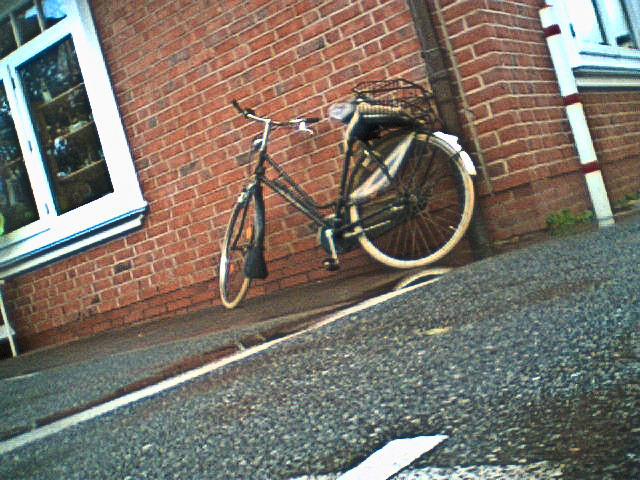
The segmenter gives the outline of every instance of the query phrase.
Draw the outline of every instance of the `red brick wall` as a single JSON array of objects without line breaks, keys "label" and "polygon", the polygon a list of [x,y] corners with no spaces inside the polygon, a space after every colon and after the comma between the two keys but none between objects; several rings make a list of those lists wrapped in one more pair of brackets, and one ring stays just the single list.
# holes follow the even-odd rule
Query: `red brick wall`
[{"label": "red brick wall", "polygon": [[[149,202],[149,212],[142,230],[13,280],[9,287],[13,321],[26,349],[141,320],[146,320],[218,303],[217,266],[220,244],[232,203],[250,169],[238,164],[257,128],[243,120],[230,105],[232,98],[277,118],[307,115],[325,117],[328,104],[346,99],[357,80],[402,76],[425,83],[425,71],[409,10],[403,0],[327,1],[157,1],[91,0],[92,9],[145,199]],[[268,286],[252,290],[258,292],[327,275],[320,267],[324,254],[315,248],[315,233],[304,217],[277,198],[268,197],[267,258],[272,274]],[[312,139],[294,134],[277,135],[272,148],[284,152],[278,157],[319,202],[327,201],[336,184],[342,126],[323,120]],[[358,254],[345,256],[347,274],[357,268],[371,268],[373,262]]]},{"label": "red brick wall", "polygon": [[[474,119],[489,181],[478,182],[482,197],[480,205],[493,240],[500,240],[545,228],[547,214],[562,207],[579,211],[589,207],[584,181],[579,173],[579,161],[570,133],[555,74],[543,34],[538,12],[542,2],[523,0],[440,0],[446,22],[446,32],[452,43],[469,105]],[[467,131],[467,139],[471,138],[471,132]]]},{"label": "red brick wall", "polygon": [[599,160],[610,201],[614,205],[629,194],[636,194],[640,192],[640,92],[625,90],[586,90],[580,93],[583,102],[595,148]]}]

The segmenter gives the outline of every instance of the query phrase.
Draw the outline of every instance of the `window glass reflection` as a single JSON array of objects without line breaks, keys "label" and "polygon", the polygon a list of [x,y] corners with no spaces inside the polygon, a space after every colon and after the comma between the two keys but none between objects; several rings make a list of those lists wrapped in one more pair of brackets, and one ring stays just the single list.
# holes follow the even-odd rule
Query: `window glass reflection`
[{"label": "window glass reflection", "polygon": [[16,131],[4,86],[0,81],[0,234],[12,232],[37,220],[38,216],[33,193],[29,182]]},{"label": "window glass reflection", "polygon": [[19,46],[24,44],[35,37],[42,32],[42,31],[35,7],[28,5],[13,12],[12,13],[15,29],[16,39]]},{"label": "window glass reflection", "polygon": [[16,50],[17,46],[13,29],[9,18],[5,18],[0,20],[0,58],[4,57],[10,53]]},{"label": "window glass reflection", "polygon": [[66,0],[36,0],[28,2],[15,2],[17,7],[7,12],[5,16],[0,18],[0,58],[4,57],[29,41],[33,39],[46,29],[54,25],[67,16],[67,7]]},{"label": "window glass reflection", "polygon": [[71,38],[67,37],[22,65],[18,70],[46,166],[58,213],[65,213],[111,193],[113,189],[78,63]]},{"label": "window glass reflection", "polygon": [[609,19],[613,44],[622,47],[635,48],[627,15],[620,0],[604,0],[604,6],[608,20]]},{"label": "window glass reflection", "polygon": [[606,44],[596,12],[595,8],[591,0],[573,0],[571,5],[570,14],[572,22],[572,34],[581,40],[589,43]]}]

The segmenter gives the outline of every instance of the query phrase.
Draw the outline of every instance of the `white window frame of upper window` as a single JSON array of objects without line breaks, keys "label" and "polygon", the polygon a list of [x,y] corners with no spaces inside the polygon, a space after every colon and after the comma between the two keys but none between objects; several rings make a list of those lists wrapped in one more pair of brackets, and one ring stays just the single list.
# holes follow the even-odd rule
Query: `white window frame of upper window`
[{"label": "white window frame of upper window", "polygon": [[[640,48],[629,48],[607,45],[601,45],[580,40],[572,35],[571,20],[569,13],[572,0],[547,0],[547,4],[553,5],[562,34],[565,47],[579,87],[640,87]],[[636,45],[640,46],[640,4],[635,0],[622,0],[626,8],[629,19],[631,33]],[[595,0],[597,4],[606,0]]]},{"label": "white window frame of upper window", "polygon": [[[140,226],[147,206],[142,194],[100,47],[87,0],[66,0],[67,16],[12,53],[0,60],[0,78],[4,84],[12,111],[40,219],[9,234],[0,236],[0,278],[6,278],[104,241]],[[43,159],[37,148],[38,143],[31,123],[25,113],[29,111],[21,91],[10,88],[12,78],[17,78],[16,69],[35,55],[69,35],[71,35],[111,180],[114,191],[101,198],[63,214],[57,214],[45,172]]]}]

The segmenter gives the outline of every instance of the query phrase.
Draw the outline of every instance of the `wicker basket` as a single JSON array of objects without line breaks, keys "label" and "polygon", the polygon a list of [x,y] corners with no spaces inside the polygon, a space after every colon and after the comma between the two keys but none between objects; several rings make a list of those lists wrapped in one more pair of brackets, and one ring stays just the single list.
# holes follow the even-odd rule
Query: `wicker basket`
[{"label": "wicker basket", "polygon": [[357,84],[353,91],[358,99],[372,105],[380,105],[392,107],[399,107],[412,117],[430,126],[434,125],[439,120],[433,105],[433,94],[420,86],[414,83],[404,79],[394,79],[388,80],[365,82]]}]

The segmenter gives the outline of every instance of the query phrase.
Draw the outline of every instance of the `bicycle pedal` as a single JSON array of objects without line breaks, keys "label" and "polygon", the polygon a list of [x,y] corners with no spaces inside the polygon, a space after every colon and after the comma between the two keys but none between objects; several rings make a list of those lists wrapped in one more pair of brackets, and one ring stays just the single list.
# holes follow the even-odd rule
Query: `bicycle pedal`
[{"label": "bicycle pedal", "polygon": [[329,271],[336,271],[340,269],[340,264],[335,259],[331,258],[326,258],[323,262],[324,267]]}]

